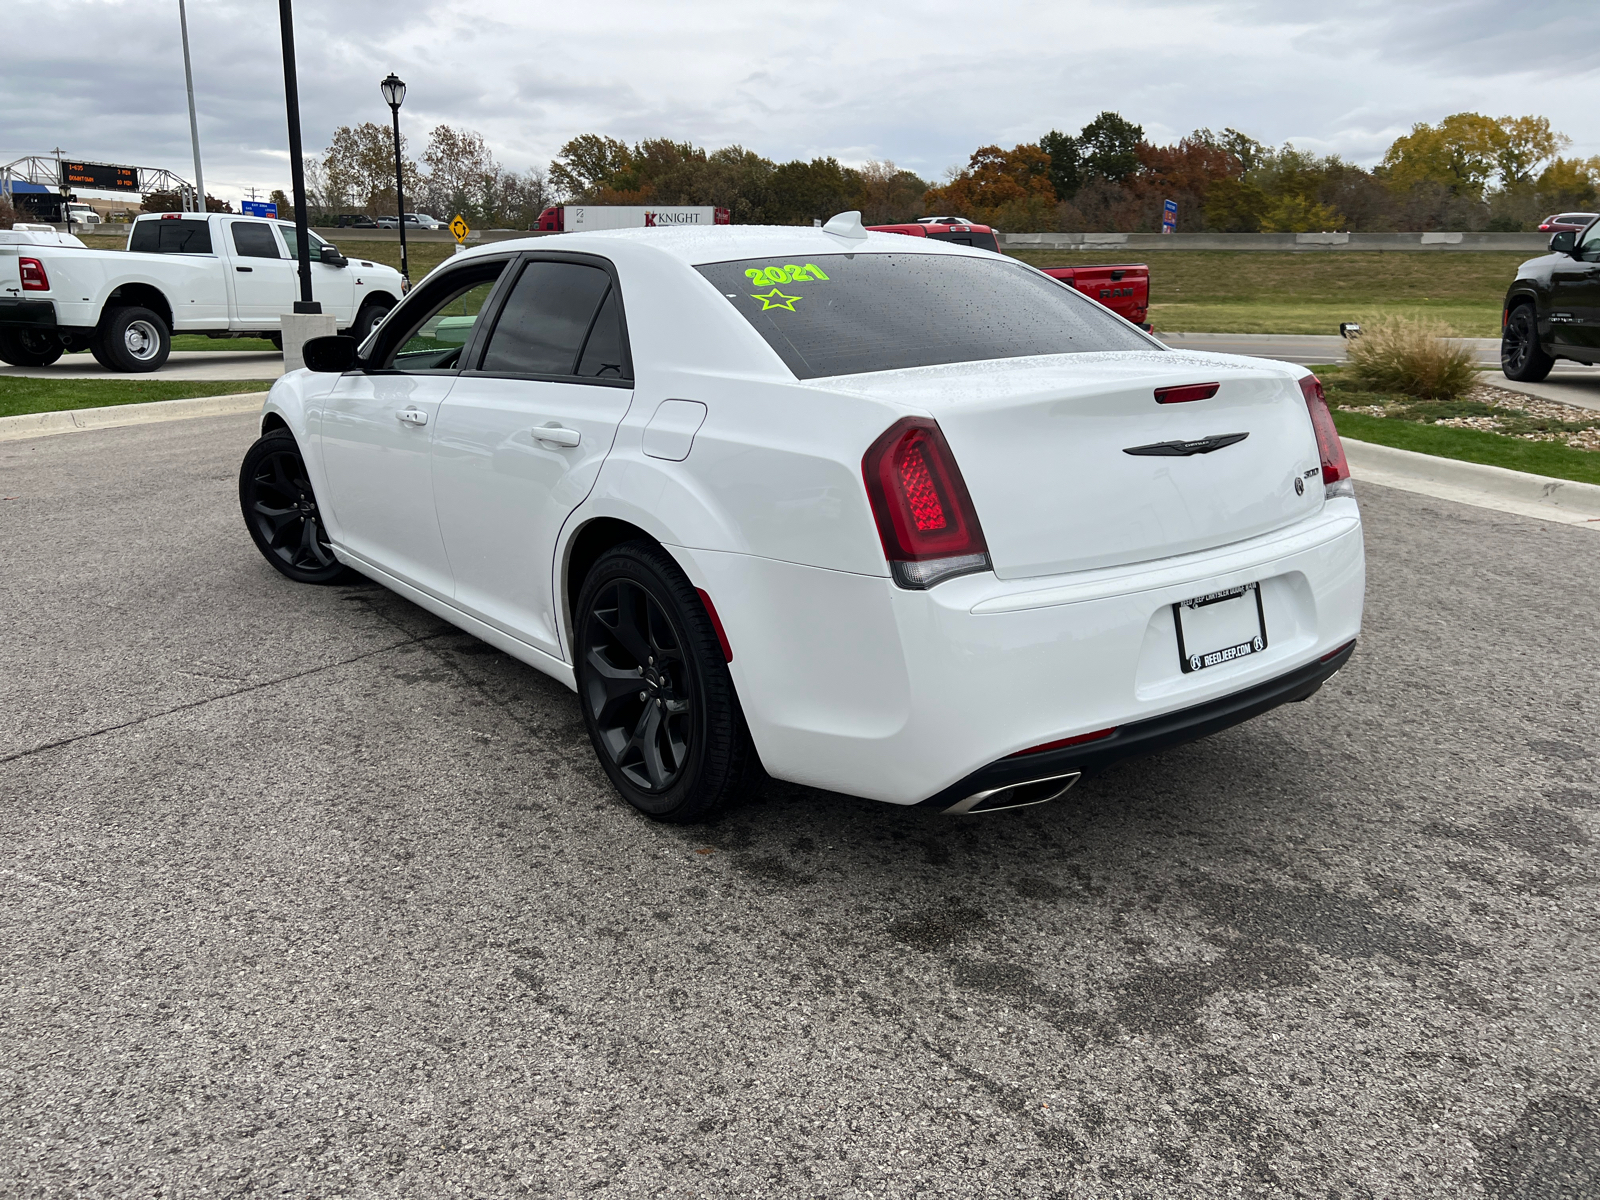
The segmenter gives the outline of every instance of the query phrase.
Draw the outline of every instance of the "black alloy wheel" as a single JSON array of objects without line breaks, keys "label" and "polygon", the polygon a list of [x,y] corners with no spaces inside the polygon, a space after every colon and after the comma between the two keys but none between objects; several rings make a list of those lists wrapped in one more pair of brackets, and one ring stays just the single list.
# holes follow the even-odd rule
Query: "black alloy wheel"
[{"label": "black alloy wheel", "polygon": [[759,775],[759,766],[717,635],[698,595],[675,562],[658,546],[643,541],[626,543],[603,554],[584,581],[577,609],[577,682],[584,718],[602,768],[628,802],[654,818],[677,822],[702,820],[746,791]]},{"label": "black alloy wheel", "polygon": [[333,554],[303,459],[291,432],[278,428],[260,437],[245,455],[240,474],[240,501],[245,523],[257,547],[270,564],[287,577],[298,582],[324,584],[339,582],[349,571]]},{"label": "black alloy wheel", "polygon": [[1509,315],[1502,335],[1501,360],[1503,374],[1510,379],[1523,382],[1537,382],[1546,378],[1554,365],[1554,358],[1545,352],[1539,342],[1536,314],[1532,304],[1523,303],[1514,308]]},{"label": "black alloy wheel", "polygon": [[51,365],[63,355],[65,348],[54,330],[22,329],[0,329],[0,360],[20,367],[41,367]]}]

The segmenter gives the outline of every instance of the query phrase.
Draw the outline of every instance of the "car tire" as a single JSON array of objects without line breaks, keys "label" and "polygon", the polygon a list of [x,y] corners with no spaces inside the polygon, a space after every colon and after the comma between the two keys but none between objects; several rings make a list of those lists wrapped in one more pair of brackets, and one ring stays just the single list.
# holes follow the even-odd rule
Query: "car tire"
[{"label": "car tire", "polygon": [[59,359],[66,350],[54,332],[29,329],[2,329],[0,333],[0,359],[12,365],[23,367],[41,367],[50,365]]},{"label": "car tire", "polygon": [[1537,382],[1546,379],[1556,360],[1545,352],[1539,341],[1536,310],[1531,303],[1522,303],[1513,308],[1509,314],[1502,334],[1501,355],[1502,373],[1509,379],[1521,382]]},{"label": "car tire", "polygon": [[166,322],[155,312],[142,307],[132,306],[114,309],[105,316],[96,337],[94,351],[96,359],[109,369],[123,373],[148,373],[159,369],[167,360],[171,350],[171,335]]},{"label": "car tire", "polygon": [[356,341],[358,346],[365,341],[372,331],[384,318],[393,306],[383,300],[371,299],[363,304],[348,332]]},{"label": "car tire", "polygon": [[248,450],[241,465],[239,488],[241,511],[247,528],[259,551],[274,568],[293,581],[311,584],[334,584],[349,578],[350,570],[334,557],[301,453],[292,434],[286,429],[275,429],[261,436]]},{"label": "car tire", "polygon": [[749,791],[761,777],[759,761],[737,697],[720,638],[696,590],[673,559],[657,545],[642,540],[624,543],[604,553],[590,570],[580,590],[575,618],[576,674],[581,708],[598,760],[618,792],[640,811],[660,821],[683,823],[704,821]]}]

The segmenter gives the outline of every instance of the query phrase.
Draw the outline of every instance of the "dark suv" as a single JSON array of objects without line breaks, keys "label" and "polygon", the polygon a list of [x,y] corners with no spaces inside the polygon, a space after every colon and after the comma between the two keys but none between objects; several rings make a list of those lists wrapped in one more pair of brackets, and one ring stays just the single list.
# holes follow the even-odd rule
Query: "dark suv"
[{"label": "dark suv", "polygon": [[1501,359],[1504,376],[1514,380],[1532,382],[1546,378],[1557,358],[1588,364],[1600,363],[1600,220],[1592,220],[1582,231],[1560,231],[1549,239],[1550,254],[1522,263],[1504,301]]}]

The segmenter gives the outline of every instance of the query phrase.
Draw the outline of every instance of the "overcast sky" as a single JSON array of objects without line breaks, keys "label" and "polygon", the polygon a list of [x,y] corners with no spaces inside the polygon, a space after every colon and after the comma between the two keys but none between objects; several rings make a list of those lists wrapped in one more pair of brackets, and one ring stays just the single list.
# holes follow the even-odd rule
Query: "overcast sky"
[{"label": "overcast sky", "polygon": [[[479,130],[506,167],[545,165],[569,136],[594,131],[630,140],[663,135],[713,148],[737,142],[777,160],[830,154],[847,163],[884,157],[934,180],[981,144],[1032,141],[1053,127],[1074,132],[1103,108],[1116,110],[1165,143],[1198,126],[1232,126],[1259,138],[1371,163],[1410,125],[1461,110],[1549,116],[1581,156],[1600,154],[1600,24],[1595,0],[1560,0],[1522,7],[1503,0],[1352,0],[1312,5],[1301,0],[908,2],[889,4],[631,0],[538,3],[300,0],[295,19],[305,147],[322,148],[336,125],[389,119],[377,83],[393,69],[410,85],[401,119],[415,153],[438,122]],[[164,167],[192,177],[176,0],[6,0],[7,55],[0,71],[0,162],[55,148],[82,160]],[[188,15],[207,190],[235,201],[248,189],[288,186],[278,8],[268,1],[190,0]]]}]

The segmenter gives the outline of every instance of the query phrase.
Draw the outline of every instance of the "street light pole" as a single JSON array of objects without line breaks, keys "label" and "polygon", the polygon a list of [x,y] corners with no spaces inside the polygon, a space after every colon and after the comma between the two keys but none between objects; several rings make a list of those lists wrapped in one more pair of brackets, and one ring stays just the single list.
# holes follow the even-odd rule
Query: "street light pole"
[{"label": "street light pole", "polygon": [[402,262],[402,288],[409,288],[409,276],[403,193],[403,171],[398,113],[406,93],[406,85],[392,72],[380,84],[381,91],[392,112],[395,161],[396,166],[397,216]]},{"label": "street light pole", "polygon": [[206,212],[205,198],[206,194],[203,183],[196,111],[184,0],[179,0],[180,20],[180,27],[185,70],[194,167],[196,176],[196,188],[199,198],[199,207],[202,214]]},{"label": "street light pole", "polygon": [[310,247],[294,46],[291,0],[279,0],[282,48],[284,62],[285,88],[298,261],[301,299],[294,303],[294,313],[321,313],[321,305],[313,299],[310,265]]}]

